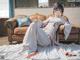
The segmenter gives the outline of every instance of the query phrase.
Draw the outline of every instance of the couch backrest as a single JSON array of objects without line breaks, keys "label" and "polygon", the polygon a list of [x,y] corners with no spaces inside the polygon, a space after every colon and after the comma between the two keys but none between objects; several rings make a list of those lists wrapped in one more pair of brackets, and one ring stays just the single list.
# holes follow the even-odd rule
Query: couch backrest
[{"label": "couch backrest", "polygon": [[[43,20],[41,21],[45,20],[50,16],[52,16],[52,14],[47,16],[43,15],[44,14],[34,13],[36,14],[32,14],[30,17],[31,21],[39,20]],[[73,27],[77,27],[80,28],[79,22],[75,19],[70,21],[72,22],[72,25]],[[25,15],[19,15],[13,18],[16,19],[19,17],[23,18],[27,16]]]},{"label": "couch backrest", "polygon": [[37,14],[34,14],[30,16],[31,21],[38,20],[43,20],[41,21],[46,20],[47,16],[44,16],[46,15],[35,13]]}]

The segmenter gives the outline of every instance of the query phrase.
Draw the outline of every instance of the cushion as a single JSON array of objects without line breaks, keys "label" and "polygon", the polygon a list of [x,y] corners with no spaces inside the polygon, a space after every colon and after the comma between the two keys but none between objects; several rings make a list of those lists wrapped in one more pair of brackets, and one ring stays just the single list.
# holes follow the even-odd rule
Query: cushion
[{"label": "cushion", "polygon": [[16,27],[14,30],[14,34],[25,34],[27,30],[28,27]]},{"label": "cushion", "polygon": [[29,18],[30,17],[18,17],[17,20],[19,28],[20,27],[25,26],[29,26],[31,22]]}]

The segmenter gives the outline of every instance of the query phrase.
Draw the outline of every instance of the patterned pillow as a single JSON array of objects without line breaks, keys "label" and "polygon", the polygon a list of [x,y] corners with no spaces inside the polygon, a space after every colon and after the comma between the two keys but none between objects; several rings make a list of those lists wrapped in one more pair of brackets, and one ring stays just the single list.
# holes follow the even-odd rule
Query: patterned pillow
[{"label": "patterned pillow", "polygon": [[25,18],[19,17],[18,18],[17,20],[18,24],[19,27],[25,26],[29,26],[31,22],[29,18],[30,17],[23,17]]}]

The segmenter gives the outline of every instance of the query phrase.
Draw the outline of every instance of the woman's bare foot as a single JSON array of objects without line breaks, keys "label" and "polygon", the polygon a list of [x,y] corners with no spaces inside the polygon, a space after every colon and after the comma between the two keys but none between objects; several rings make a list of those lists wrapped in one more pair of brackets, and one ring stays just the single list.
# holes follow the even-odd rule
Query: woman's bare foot
[{"label": "woman's bare foot", "polygon": [[39,53],[35,51],[33,52],[32,52],[25,57],[30,58],[35,55]]}]

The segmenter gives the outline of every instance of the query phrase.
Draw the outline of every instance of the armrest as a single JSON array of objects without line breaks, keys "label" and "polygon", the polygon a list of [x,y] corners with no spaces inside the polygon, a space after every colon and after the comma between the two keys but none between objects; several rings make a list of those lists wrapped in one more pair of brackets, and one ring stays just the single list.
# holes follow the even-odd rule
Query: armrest
[{"label": "armrest", "polygon": [[59,33],[63,33],[64,29],[64,25],[60,25],[58,28],[57,32]]},{"label": "armrest", "polygon": [[10,37],[13,33],[14,35],[14,28],[17,27],[17,20],[13,18],[10,18],[10,19],[6,21],[6,25],[8,30],[8,34]]},{"label": "armrest", "polygon": [[16,26],[17,28],[17,20],[13,18],[10,18],[10,19],[6,21],[6,24],[7,28],[11,29],[12,31]]},{"label": "armrest", "polygon": [[59,25],[58,29],[56,33],[57,33],[57,39],[59,40],[60,37],[58,36],[62,35],[63,38],[64,36],[64,25]]},{"label": "armrest", "polygon": [[59,28],[60,31],[63,31],[64,29],[64,25],[60,25]]}]

